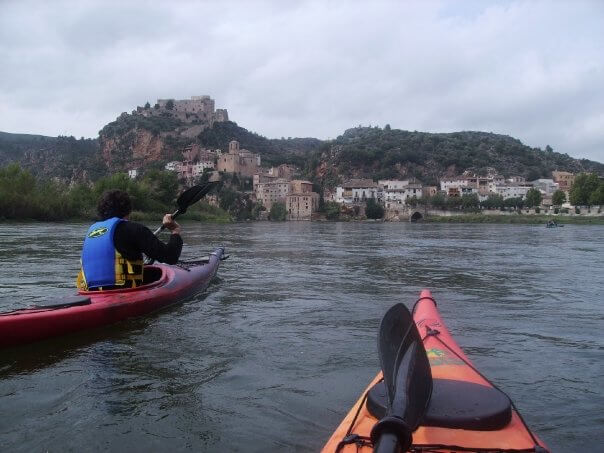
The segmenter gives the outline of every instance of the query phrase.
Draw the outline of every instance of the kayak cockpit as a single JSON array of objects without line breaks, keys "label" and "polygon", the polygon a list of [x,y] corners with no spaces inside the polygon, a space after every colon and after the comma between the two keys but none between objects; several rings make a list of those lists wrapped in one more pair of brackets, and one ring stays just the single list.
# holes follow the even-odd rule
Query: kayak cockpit
[{"label": "kayak cockpit", "polygon": [[164,283],[168,280],[167,270],[167,266],[161,266],[147,265],[144,269],[144,273],[143,284],[134,288],[122,288],[106,289],[101,291],[95,290],[83,291],[85,290],[78,291],[78,295],[89,295],[108,294],[134,292],[149,289]]},{"label": "kayak cockpit", "polygon": [[[433,379],[433,389],[428,408],[421,425],[457,429],[464,429],[482,431],[489,431],[501,429],[511,421],[512,413],[511,401],[504,393],[495,388],[474,383],[447,379]],[[376,419],[381,419],[386,415],[388,404],[386,389],[384,382],[380,381],[369,390],[367,400],[367,409]]]}]

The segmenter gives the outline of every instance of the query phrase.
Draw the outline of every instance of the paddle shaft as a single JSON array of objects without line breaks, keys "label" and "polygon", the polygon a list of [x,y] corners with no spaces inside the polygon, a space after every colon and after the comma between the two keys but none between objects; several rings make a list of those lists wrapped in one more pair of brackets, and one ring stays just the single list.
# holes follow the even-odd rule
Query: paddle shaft
[{"label": "paddle shaft", "polygon": [[[160,227],[154,231],[154,235],[158,236],[157,235],[166,228],[163,224]],[[180,210],[178,208],[172,215],[172,219],[174,219],[180,214]]]},{"label": "paddle shaft", "polygon": [[401,447],[397,437],[395,434],[384,432],[380,437],[377,443],[374,447],[373,452],[376,453],[402,453]]}]

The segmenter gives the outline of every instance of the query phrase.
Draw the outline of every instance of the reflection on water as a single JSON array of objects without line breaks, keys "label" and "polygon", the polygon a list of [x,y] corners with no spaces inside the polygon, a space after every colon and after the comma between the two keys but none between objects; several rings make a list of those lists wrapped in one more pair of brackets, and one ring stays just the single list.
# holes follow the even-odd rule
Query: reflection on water
[{"label": "reflection on water", "polygon": [[[184,258],[194,258],[223,243],[232,257],[219,270],[220,279],[194,299],[151,316],[40,344],[0,352],[0,414],[0,438],[4,447],[12,451],[112,450],[315,451],[322,445],[379,368],[376,341],[378,323],[388,307],[401,300],[410,306],[424,287],[432,289],[448,327],[479,369],[511,395],[531,427],[557,451],[597,451],[603,440],[603,323],[604,227],[567,225],[564,229],[511,225],[333,224],[292,222],[225,225],[186,224]],[[0,224],[0,311],[22,307],[72,292],[85,224]]]}]

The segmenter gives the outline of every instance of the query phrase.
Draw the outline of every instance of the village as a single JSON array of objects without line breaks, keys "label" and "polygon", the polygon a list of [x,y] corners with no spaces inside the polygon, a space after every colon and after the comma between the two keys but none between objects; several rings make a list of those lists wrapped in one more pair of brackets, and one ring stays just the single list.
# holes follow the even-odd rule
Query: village
[{"label": "village", "polygon": [[[472,199],[475,208],[486,207],[491,214],[504,215],[522,211],[526,214],[547,213],[589,214],[601,211],[570,204],[570,191],[577,175],[566,171],[552,171],[551,177],[529,181],[523,176],[503,176],[493,168],[488,168],[481,176],[469,171],[457,176],[440,178],[439,185],[426,185],[416,178],[402,179],[350,179],[335,187],[319,187],[303,177],[300,169],[291,164],[263,167],[260,155],[243,148],[237,140],[231,140],[226,152],[220,149],[207,149],[198,144],[187,145],[182,151],[182,159],[166,162],[165,170],[175,172],[184,186],[194,184],[209,172],[236,175],[237,180],[247,182],[237,189],[260,207],[258,219],[266,219],[276,202],[285,206],[285,220],[320,220],[326,203],[331,203],[345,218],[360,219],[371,217],[366,211],[368,204],[379,206],[384,220],[419,220],[427,215],[446,216],[459,214],[459,210],[451,209],[457,201]],[[229,121],[227,109],[215,109],[215,102],[210,96],[204,95],[182,100],[159,99],[152,108],[148,102],[144,107],[138,107],[131,114],[147,117],[176,117],[182,124],[177,131],[180,135],[191,138],[215,123]],[[208,203],[218,206],[220,201],[216,194],[207,196]],[[140,170],[129,169],[130,178],[140,177]]]},{"label": "village", "polygon": [[[555,205],[567,211],[572,207],[567,200],[575,178],[573,173],[561,171],[552,171],[552,178],[529,181],[520,176],[505,178],[491,169],[485,177],[466,172],[460,176],[440,179],[440,186],[425,186],[418,179],[394,180],[352,179],[332,189],[325,189],[322,201],[337,203],[342,211],[363,219],[369,199],[383,207],[385,220],[419,219],[427,213],[427,209],[421,210],[417,209],[418,201],[439,194],[446,198],[459,198],[465,195],[475,195],[480,203],[492,196],[498,196],[505,201],[511,199],[524,200],[530,189],[537,189],[541,195],[539,206],[533,208],[532,213],[553,210]],[[253,202],[263,207],[260,219],[265,219],[275,203],[281,203],[286,207],[286,220],[316,220],[322,217],[318,214],[320,193],[313,191],[313,182],[300,178],[300,169],[288,163],[268,168],[261,166],[261,156],[240,147],[240,143],[234,140],[229,143],[228,152],[206,149],[196,144],[187,146],[182,153],[183,160],[167,162],[165,170],[176,172],[179,179],[185,184],[193,183],[209,172],[227,173],[251,181],[251,190],[246,192]],[[559,191],[564,192],[564,203],[554,203],[554,194]],[[219,205],[217,195],[209,195],[208,202],[213,205]],[[136,168],[129,171],[130,178],[135,178],[140,174]],[[443,209],[440,214],[434,210],[430,214],[447,215]]]}]

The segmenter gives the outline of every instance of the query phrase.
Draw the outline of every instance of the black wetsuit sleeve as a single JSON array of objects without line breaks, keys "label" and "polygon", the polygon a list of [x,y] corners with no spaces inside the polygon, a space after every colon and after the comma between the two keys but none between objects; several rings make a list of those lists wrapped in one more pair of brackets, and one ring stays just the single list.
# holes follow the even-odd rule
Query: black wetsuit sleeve
[{"label": "black wetsuit sleeve", "polygon": [[126,221],[120,223],[116,228],[114,235],[114,243],[117,250],[126,258],[130,260],[134,260],[141,259],[143,253],[147,256],[157,261],[172,264],[176,264],[180,256],[183,244],[182,237],[178,234],[171,234],[167,244],[158,239],[148,228],[141,224],[134,222]]}]

